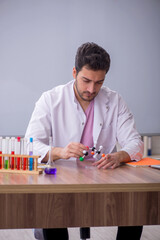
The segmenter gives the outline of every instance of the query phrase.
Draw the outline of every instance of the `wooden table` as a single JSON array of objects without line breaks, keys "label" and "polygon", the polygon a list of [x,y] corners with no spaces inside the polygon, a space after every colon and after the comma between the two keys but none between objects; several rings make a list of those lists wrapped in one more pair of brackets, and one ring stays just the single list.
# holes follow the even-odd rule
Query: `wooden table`
[{"label": "wooden table", "polygon": [[160,224],[160,170],[154,169],[147,167],[140,167],[136,168],[123,165],[116,169],[98,170],[97,168],[80,161],[75,162],[70,160],[56,160],[57,175],[32,175],[22,174],[0,173],[0,229],[29,228],[72,227],[101,226],[136,225],[156,225]]}]

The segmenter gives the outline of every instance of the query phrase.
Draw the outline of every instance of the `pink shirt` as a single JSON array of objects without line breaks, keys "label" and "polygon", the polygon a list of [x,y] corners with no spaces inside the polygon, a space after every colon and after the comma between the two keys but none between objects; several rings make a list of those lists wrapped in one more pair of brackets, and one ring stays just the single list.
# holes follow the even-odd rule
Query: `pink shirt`
[{"label": "pink shirt", "polygon": [[[91,148],[92,148],[94,144],[93,143],[93,129],[94,113],[94,100],[92,100],[87,108],[85,112],[86,117],[86,121],[83,132],[81,137],[81,141],[80,142],[86,146],[90,147]],[[89,152],[88,156],[85,157],[86,161],[88,159],[93,159],[93,157],[90,152],[91,152],[89,149],[88,154]]]}]

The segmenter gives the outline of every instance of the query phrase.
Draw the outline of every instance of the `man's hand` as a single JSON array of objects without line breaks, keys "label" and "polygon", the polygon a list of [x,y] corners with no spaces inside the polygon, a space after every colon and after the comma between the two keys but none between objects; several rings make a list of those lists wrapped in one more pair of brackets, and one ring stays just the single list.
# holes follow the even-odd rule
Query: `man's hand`
[{"label": "man's hand", "polygon": [[[67,146],[63,148],[59,147],[52,147],[51,157],[52,161],[54,161],[60,159],[68,159],[72,157],[78,158],[84,155],[83,152],[83,150],[87,150],[87,147],[80,143],[74,142],[72,142],[67,145]],[[41,162],[43,163],[47,163],[48,161],[49,156],[49,152],[48,152]]]},{"label": "man's hand", "polygon": [[87,150],[87,147],[80,143],[74,142],[69,143],[66,147],[65,147],[61,149],[61,155],[60,153],[61,157],[60,158],[64,159],[68,159],[72,157],[78,158],[84,155],[83,152],[83,150]]},{"label": "man's hand", "polygon": [[100,169],[101,168],[105,169],[110,168],[114,169],[115,168],[119,166],[121,162],[127,162],[131,161],[130,157],[128,153],[124,151],[118,151],[120,152],[110,153],[112,154],[107,154],[98,161],[93,164],[95,166]]}]

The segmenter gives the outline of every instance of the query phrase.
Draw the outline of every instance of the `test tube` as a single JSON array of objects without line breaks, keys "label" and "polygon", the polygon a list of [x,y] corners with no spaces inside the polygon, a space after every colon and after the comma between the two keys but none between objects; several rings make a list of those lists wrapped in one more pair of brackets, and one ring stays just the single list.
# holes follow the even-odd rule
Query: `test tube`
[{"label": "test tube", "polygon": [[[23,138],[23,153],[21,154],[26,155],[27,155],[27,138]],[[28,164],[27,163],[27,159],[25,156],[23,159],[23,170],[26,170]]]},{"label": "test tube", "polygon": [[[4,138],[0,137],[0,154],[2,154],[2,143],[3,139]],[[0,169],[2,169],[2,156],[0,156]]]},{"label": "test tube", "polygon": [[152,139],[149,135],[148,140],[148,156],[151,156],[152,155],[151,144],[151,139]]},{"label": "test tube", "polygon": [[[29,144],[29,155],[32,156],[33,154],[33,139],[31,136]],[[29,158],[29,170],[32,171],[33,169],[33,158]]]},{"label": "test tube", "polygon": [[[11,137],[11,154],[14,155],[15,153],[15,137]],[[15,166],[15,158],[13,157],[11,157],[11,169],[14,170]]]},{"label": "test tube", "polygon": [[[9,139],[11,138],[7,137],[5,139],[5,154],[9,154]],[[4,168],[7,169],[9,168],[9,157],[7,156],[5,156],[4,161]]]},{"label": "test tube", "polygon": [[[16,149],[16,154],[19,155],[20,155],[20,139],[22,138],[18,137],[17,136]],[[20,157],[17,157],[17,170],[20,170]]]}]

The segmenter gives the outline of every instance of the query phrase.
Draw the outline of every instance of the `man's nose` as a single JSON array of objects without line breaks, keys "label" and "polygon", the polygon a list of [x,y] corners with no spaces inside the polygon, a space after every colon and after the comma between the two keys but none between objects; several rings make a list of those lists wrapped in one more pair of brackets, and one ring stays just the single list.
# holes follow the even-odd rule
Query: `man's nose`
[{"label": "man's nose", "polygon": [[91,93],[94,93],[95,91],[95,84],[94,83],[90,83],[87,90]]}]

